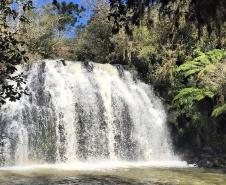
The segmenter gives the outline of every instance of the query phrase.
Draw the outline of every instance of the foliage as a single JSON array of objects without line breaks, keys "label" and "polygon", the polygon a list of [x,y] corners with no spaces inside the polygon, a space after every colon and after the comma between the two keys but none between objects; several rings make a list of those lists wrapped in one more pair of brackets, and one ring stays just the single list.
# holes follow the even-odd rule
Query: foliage
[{"label": "foliage", "polygon": [[199,76],[199,81],[211,88],[210,89],[218,94],[218,96],[224,96],[225,92],[226,74],[226,61],[224,60],[223,60],[213,65],[215,70],[210,71],[207,73],[203,74]]},{"label": "foliage", "polygon": [[[13,101],[20,99],[21,95],[26,92],[23,87],[24,82],[25,83],[23,74],[16,74],[17,69],[17,65],[28,61],[28,58],[25,56],[26,52],[23,48],[25,43],[18,39],[18,33],[12,31],[8,20],[12,18],[15,23],[18,19],[23,22],[28,22],[25,16],[21,14],[18,18],[17,10],[12,10],[9,5],[14,1],[0,1],[0,46],[1,44],[0,51],[0,74],[1,78],[0,83],[0,105],[5,104],[6,100]],[[23,9],[26,10],[32,7],[32,1],[23,1]]]},{"label": "foliage", "polygon": [[152,54],[157,52],[156,49],[156,45],[153,44],[157,41],[157,36],[156,34],[152,32],[152,33],[150,32],[147,26],[141,26],[135,29],[134,30],[134,42],[136,43],[138,51],[138,57],[139,59],[144,61],[149,59],[149,58]]},{"label": "foliage", "polygon": [[[72,59],[72,38],[65,38],[65,34],[69,28],[71,29],[75,23],[78,23],[78,18],[82,10],[78,8],[78,5],[73,3],[63,3],[59,4],[55,1],[56,5],[54,5],[49,3],[42,7],[37,10],[33,9],[25,13],[30,17],[31,23],[23,26],[21,37],[28,45],[29,53],[30,56],[33,60],[43,58],[59,58],[57,57],[68,59]],[[59,10],[56,10],[58,6]]]},{"label": "foliage", "polygon": [[31,55],[34,55],[39,56],[42,58],[50,58],[53,56],[54,52],[54,47],[53,47],[55,43],[54,40],[55,32],[54,30],[58,24],[59,16],[46,13],[53,7],[47,6],[43,11],[43,13],[39,14],[39,13],[34,11],[34,10],[27,13],[31,20],[31,22],[28,26],[27,24],[25,28],[23,31],[22,39],[25,40],[28,45],[30,55],[34,58],[36,57]]},{"label": "foliage", "polygon": [[185,88],[181,90],[177,96],[175,96],[174,100],[173,100],[176,105],[180,107],[192,108],[195,102],[201,101],[202,100],[206,97],[213,98],[214,94],[212,91],[210,91],[208,87],[200,88],[191,87],[189,88]]},{"label": "foliage", "polygon": [[197,74],[199,75],[197,76],[201,76],[214,71],[216,68],[216,67],[215,63],[219,62],[221,60],[226,57],[226,53],[225,50],[222,50],[217,49],[204,53],[195,51],[197,52],[196,56],[197,55],[192,61],[187,61],[181,65],[175,70],[178,72],[183,72],[187,78],[188,77]]},{"label": "foliage", "polygon": [[112,18],[113,18],[114,22],[113,30],[111,30],[115,33],[118,33],[121,28],[124,27],[127,33],[130,34],[131,34],[131,26],[134,25],[139,25],[141,19],[145,12],[145,8],[149,6],[150,0],[134,1],[129,0],[125,1],[117,0],[110,0],[110,10],[109,17]]},{"label": "foliage", "polygon": [[195,25],[200,32],[205,25],[208,29],[208,32],[211,33],[213,29],[217,29],[219,33],[223,30],[222,26],[226,21],[226,4],[224,0],[208,0],[210,1],[202,0],[197,1],[195,0],[176,0],[172,1],[166,0],[127,0],[123,1],[119,0],[110,0],[110,10],[109,17],[113,19],[114,23],[113,31],[117,33],[121,28],[125,28],[127,33],[131,34],[131,27],[134,25],[139,25],[142,19],[145,14],[145,10],[149,8],[149,12],[151,6],[156,6],[156,4],[160,4],[160,15],[169,17],[172,21],[175,28],[179,28],[179,23],[182,17],[184,17],[186,22],[189,22]]},{"label": "foliage", "polygon": [[75,48],[74,52],[76,60],[82,61],[89,60],[100,63],[115,63],[117,61],[123,60],[122,57],[123,53],[122,55],[123,50],[120,48],[124,46],[123,41],[124,40],[126,40],[126,36],[121,33],[116,36],[113,35],[111,31],[112,24],[106,18],[106,17],[108,13],[108,7],[103,5],[103,6],[98,7],[100,8],[94,10],[94,13],[90,20],[85,28],[78,30],[77,31],[77,38],[76,36],[75,43],[74,48]]},{"label": "foliage", "polygon": [[218,106],[214,109],[212,113],[212,117],[217,117],[226,112],[226,104],[222,104],[224,105]]},{"label": "foliage", "polygon": [[[187,61],[181,65],[177,69],[176,67],[176,72],[182,73],[187,79],[188,77],[194,81],[191,87],[188,88],[186,87],[179,91],[178,95],[174,98],[173,102],[179,106],[184,106],[191,109],[193,108],[194,103],[202,100],[206,97],[212,98],[217,95],[221,94],[223,86],[226,82],[224,77],[226,74],[224,70],[220,69],[223,73],[220,77],[220,73],[218,74],[220,65],[222,67],[222,61],[226,56],[225,50],[214,49],[208,52],[204,53],[199,51],[195,51],[195,57],[192,61]],[[213,113],[213,115],[218,115],[220,109],[216,109]],[[200,88],[200,86],[204,86],[204,88]],[[214,77],[218,75],[218,78]],[[219,81],[214,81],[217,79]]]},{"label": "foliage", "polygon": [[84,7],[79,7],[79,5],[75,3],[71,2],[67,3],[66,1],[58,2],[58,0],[53,0],[52,4],[56,13],[56,14],[60,16],[59,23],[57,27],[59,31],[64,31],[69,24],[69,28],[71,28],[78,22],[78,18],[81,18],[80,14],[85,11]]}]

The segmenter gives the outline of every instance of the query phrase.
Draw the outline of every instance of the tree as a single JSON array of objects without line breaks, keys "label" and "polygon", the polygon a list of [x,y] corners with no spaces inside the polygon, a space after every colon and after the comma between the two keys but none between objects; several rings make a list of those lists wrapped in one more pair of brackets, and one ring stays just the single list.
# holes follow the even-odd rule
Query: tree
[{"label": "tree", "polygon": [[[49,3],[43,6],[38,9],[33,9],[25,13],[30,18],[31,22],[30,24],[25,24],[21,30],[22,34],[21,33],[21,38],[27,43],[30,56],[34,61],[34,59],[53,58],[62,57],[66,59],[71,59],[71,55],[72,51],[71,44],[72,38],[67,38],[65,37],[67,30],[75,30],[75,24],[79,22],[80,13],[85,9],[80,7],[76,4],[72,3],[66,3],[65,1],[60,3],[57,1],[53,1],[53,3]],[[69,36],[74,36],[73,34]]]},{"label": "tree", "polygon": [[87,26],[78,28],[76,35],[74,49],[75,53],[75,59],[80,61],[84,61],[89,60],[99,63],[124,64],[129,64],[131,46],[130,46],[128,37],[122,30],[116,35],[112,34],[111,30],[113,23],[106,18],[109,12],[109,5],[105,1],[99,0],[92,0],[92,7],[94,7],[93,14],[88,22]]},{"label": "tree", "polygon": [[89,21],[87,26],[86,28],[79,31],[75,40],[75,51],[76,59],[82,61],[87,60],[91,60],[100,63],[105,63],[109,62],[108,57],[109,55],[112,51],[114,46],[111,40],[112,35],[111,30],[111,26],[110,22],[106,19],[107,13],[108,15],[108,10],[106,7],[102,7],[102,8],[98,10],[94,10],[94,14],[93,15]]},{"label": "tree", "polygon": [[211,33],[213,29],[217,29],[220,34],[222,26],[226,21],[226,1],[224,0],[172,0],[174,1],[168,0],[124,0],[126,1],[118,0],[110,0],[110,8],[111,6],[109,17],[114,19],[114,24],[113,31],[117,33],[123,26],[127,32],[127,33],[131,34],[131,29],[133,25],[139,25],[147,9],[149,11],[151,6],[155,6],[159,4],[161,5],[160,10],[161,15],[170,17],[177,29],[179,25],[180,16],[185,15],[186,21],[196,25],[200,31],[205,25],[207,28],[209,33]]},{"label": "tree", "polygon": [[[9,6],[13,3],[18,3],[11,0],[5,1],[0,1],[0,46],[1,44],[0,51],[0,105],[4,104],[8,98],[9,101],[15,101],[19,99],[23,93],[27,93],[23,87],[24,82],[25,83],[23,74],[14,74],[17,70],[17,65],[29,61],[25,54],[27,53],[23,48],[25,42],[18,40],[18,32],[13,32],[11,28],[8,20],[14,20],[18,19],[25,22],[28,20],[22,15],[18,16],[17,11],[18,10],[14,10]],[[23,1],[23,9],[24,11],[32,7],[32,1],[31,0],[27,1]]]},{"label": "tree", "polygon": [[113,32],[116,33],[123,27],[124,27],[127,33],[130,34],[131,34],[131,26],[135,25],[139,25],[140,21],[144,15],[146,7],[149,7],[151,0],[129,0],[125,1],[117,0],[110,0],[110,9],[109,18],[113,18],[114,22]]},{"label": "tree", "polygon": [[22,33],[21,35],[21,39],[25,41],[27,43],[28,49],[29,54],[32,59],[49,58],[54,58],[55,54],[55,47],[61,39],[58,34],[59,33],[55,30],[57,29],[59,25],[60,15],[53,13],[54,9],[53,5],[51,4],[47,4],[41,8],[37,11],[34,9],[26,13],[29,17],[31,21],[30,24],[27,24],[23,25]]},{"label": "tree", "polygon": [[207,97],[211,98],[215,97],[217,101],[216,110],[212,112],[214,116],[217,116],[224,111],[224,107],[219,109],[218,107],[224,104],[225,88],[226,79],[225,78],[225,65],[226,51],[224,50],[215,49],[206,53],[196,52],[196,56],[193,60],[184,62],[183,64],[176,68],[176,73],[182,73],[187,80],[192,82],[188,88],[189,84],[184,88],[180,90],[173,100],[175,104],[179,109],[183,109],[186,111],[191,111],[194,107],[195,103],[199,102]]},{"label": "tree", "polygon": [[52,4],[54,7],[55,12],[56,10],[56,14],[60,16],[60,18],[58,28],[59,31],[65,31],[68,25],[70,29],[72,27],[78,22],[78,18],[81,18],[80,14],[85,11],[84,7],[79,7],[79,5],[75,3],[72,2],[68,3],[66,1],[62,1],[61,3],[56,0],[53,0]]}]

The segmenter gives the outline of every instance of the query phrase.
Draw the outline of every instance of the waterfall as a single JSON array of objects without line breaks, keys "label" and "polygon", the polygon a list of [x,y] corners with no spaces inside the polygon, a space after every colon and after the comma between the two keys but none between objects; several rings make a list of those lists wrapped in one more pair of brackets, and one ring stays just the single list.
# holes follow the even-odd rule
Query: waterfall
[{"label": "waterfall", "polygon": [[118,66],[114,66],[107,64],[86,64],[78,62],[65,62],[50,60],[33,62],[29,67],[25,67],[24,71],[27,75],[27,85],[29,88],[29,96],[25,95],[17,102],[9,102],[1,108],[0,119],[1,130],[0,163],[7,165],[22,165],[32,163],[40,164],[45,163],[70,163],[76,161],[156,161],[162,160],[167,161],[179,159],[174,155],[166,123],[167,117],[160,99],[155,95],[151,87],[134,78],[132,74]]}]

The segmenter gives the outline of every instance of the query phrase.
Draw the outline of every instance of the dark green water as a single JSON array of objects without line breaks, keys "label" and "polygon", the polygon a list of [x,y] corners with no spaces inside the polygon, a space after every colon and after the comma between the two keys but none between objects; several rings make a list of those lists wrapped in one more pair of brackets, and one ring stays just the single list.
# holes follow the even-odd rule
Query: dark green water
[{"label": "dark green water", "polygon": [[209,170],[194,168],[133,168],[129,169],[129,168],[109,170],[91,171],[84,171],[64,170],[50,167],[46,168],[38,167],[40,168],[26,169],[4,169],[0,170],[0,184],[3,185],[226,185],[226,174],[222,171],[213,170]]}]

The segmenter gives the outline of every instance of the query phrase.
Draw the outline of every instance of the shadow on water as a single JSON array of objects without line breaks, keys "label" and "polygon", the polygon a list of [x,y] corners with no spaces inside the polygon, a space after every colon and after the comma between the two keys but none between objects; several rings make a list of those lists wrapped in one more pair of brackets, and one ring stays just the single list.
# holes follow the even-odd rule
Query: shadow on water
[{"label": "shadow on water", "polygon": [[58,178],[56,177],[49,178],[51,177],[41,177],[31,178],[23,177],[12,179],[8,179],[7,182],[1,182],[0,180],[0,185],[169,185],[171,184],[166,184],[150,182],[140,182],[130,179],[122,179],[117,177],[111,176],[81,176],[77,177]]}]

